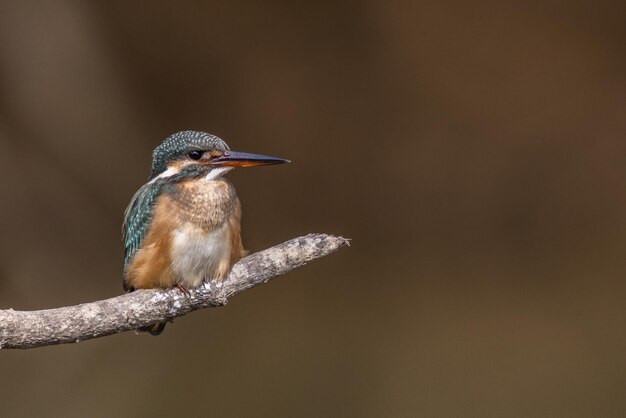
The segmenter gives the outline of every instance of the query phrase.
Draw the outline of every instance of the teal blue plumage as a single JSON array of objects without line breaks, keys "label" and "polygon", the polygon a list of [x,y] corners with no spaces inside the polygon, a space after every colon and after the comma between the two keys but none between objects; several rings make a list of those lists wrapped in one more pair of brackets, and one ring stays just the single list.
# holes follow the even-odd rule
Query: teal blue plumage
[{"label": "teal blue plumage", "polygon": [[157,181],[155,182],[146,184],[139,189],[135,194],[125,212],[123,228],[123,235],[125,251],[125,268],[130,264],[137,250],[141,248],[142,243],[149,229],[152,220],[154,205],[157,198],[162,194],[164,183]]}]

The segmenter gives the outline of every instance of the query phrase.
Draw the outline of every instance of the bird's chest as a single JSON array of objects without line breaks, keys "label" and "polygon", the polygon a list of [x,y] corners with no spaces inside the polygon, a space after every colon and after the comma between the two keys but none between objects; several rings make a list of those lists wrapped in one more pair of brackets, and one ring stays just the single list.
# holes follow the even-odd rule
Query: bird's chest
[{"label": "bird's chest", "polygon": [[171,230],[171,244],[170,249],[172,270],[177,282],[188,288],[197,287],[203,280],[222,279],[230,268],[233,236],[232,231],[233,222],[239,222],[240,211],[238,199],[231,184],[226,181],[206,181],[202,180],[181,185],[177,191],[172,196],[177,215],[176,227]]},{"label": "bird's chest", "polygon": [[234,187],[226,179],[214,180],[199,179],[182,183],[177,186],[169,192],[169,196],[175,208],[175,215],[180,223],[191,223],[199,227],[208,231],[224,223],[236,212],[240,210],[240,205]]}]

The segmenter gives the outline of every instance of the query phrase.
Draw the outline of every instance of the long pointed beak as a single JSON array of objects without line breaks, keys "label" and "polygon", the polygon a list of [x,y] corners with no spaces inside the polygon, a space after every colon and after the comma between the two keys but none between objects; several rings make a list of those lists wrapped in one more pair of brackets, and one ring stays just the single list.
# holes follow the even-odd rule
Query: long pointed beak
[{"label": "long pointed beak", "polygon": [[212,166],[221,167],[227,166],[232,167],[248,167],[268,165],[272,165],[290,163],[290,161],[288,160],[276,157],[258,154],[247,153],[232,151],[226,151],[222,156],[212,159],[211,164]]}]

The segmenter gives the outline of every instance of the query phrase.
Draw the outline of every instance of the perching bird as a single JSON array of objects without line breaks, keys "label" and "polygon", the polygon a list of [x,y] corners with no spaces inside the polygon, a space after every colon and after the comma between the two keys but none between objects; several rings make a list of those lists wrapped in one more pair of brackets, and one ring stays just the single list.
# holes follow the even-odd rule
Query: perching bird
[{"label": "perching bird", "polygon": [[[241,206],[233,185],[222,176],[235,167],[246,167],[287,163],[288,160],[269,156],[231,151],[223,140],[208,133],[192,131],[183,131],[172,135],[154,150],[151,175],[148,182],[136,192],[125,212],[123,230],[125,257],[123,286],[126,291],[132,291],[136,289],[177,287],[184,291],[198,286],[207,281],[224,279],[233,265],[244,253],[240,231]],[[163,331],[165,321],[139,329],[158,336]]]}]

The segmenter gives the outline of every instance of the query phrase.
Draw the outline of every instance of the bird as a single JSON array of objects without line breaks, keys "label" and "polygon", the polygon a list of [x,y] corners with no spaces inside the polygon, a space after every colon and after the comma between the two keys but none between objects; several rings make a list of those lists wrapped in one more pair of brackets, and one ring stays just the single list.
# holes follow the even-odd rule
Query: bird
[{"label": "bird", "polygon": [[[158,288],[165,289],[175,287],[186,293],[206,282],[224,280],[231,268],[245,253],[241,237],[241,205],[234,186],[223,176],[235,167],[249,167],[290,163],[286,159],[270,156],[232,151],[222,139],[212,134],[196,131],[181,131],[170,136],[153,150],[151,173],[146,183],[133,196],[124,214],[123,230],[124,254],[123,287],[127,293],[140,289]],[[137,330],[160,336],[165,326],[166,322],[158,322]]]}]

